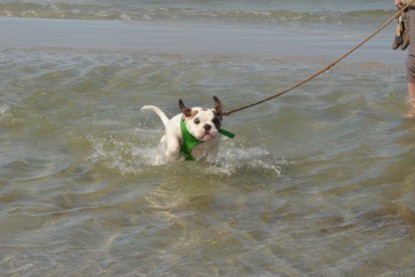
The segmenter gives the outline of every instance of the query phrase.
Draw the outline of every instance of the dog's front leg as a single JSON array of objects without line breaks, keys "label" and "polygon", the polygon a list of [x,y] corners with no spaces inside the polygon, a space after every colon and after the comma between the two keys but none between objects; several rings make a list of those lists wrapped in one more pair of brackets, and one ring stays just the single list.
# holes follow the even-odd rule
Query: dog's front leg
[{"label": "dog's front leg", "polygon": [[179,158],[180,154],[180,148],[181,148],[179,140],[174,136],[167,136],[167,143],[165,155],[168,162],[177,160]]}]

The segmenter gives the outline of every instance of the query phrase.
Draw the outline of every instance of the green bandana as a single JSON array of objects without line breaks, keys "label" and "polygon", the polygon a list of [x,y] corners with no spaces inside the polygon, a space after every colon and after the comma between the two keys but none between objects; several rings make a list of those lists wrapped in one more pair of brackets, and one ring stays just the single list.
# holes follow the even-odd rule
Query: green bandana
[{"label": "green bandana", "polygon": [[[190,134],[186,127],[184,119],[183,121],[182,119],[180,125],[182,136],[182,140],[183,140],[181,148],[181,152],[186,160],[195,160],[195,159],[191,154],[193,148],[199,144],[203,143],[203,141],[199,140]],[[219,129],[219,133],[228,137],[233,138],[234,138],[234,134],[228,131],[221,129]]]}]

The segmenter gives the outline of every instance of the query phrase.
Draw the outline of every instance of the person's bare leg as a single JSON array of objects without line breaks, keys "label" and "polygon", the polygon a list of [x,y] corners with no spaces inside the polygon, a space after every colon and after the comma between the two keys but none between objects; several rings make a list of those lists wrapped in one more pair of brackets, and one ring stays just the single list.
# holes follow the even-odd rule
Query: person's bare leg
[{"label": "person's bare leg", "polygon": [[415,83],[411,82],[406,83],[408,84],[408,102],[411,106],[415,108]]},{"label": "person's bare leg", "polygon": [[407,113],[407,117],[415,118],[415,83],[411,82],[409,82],[407,83],[408,89],[408,103],[410,104],[411,108],[411,110]]}]

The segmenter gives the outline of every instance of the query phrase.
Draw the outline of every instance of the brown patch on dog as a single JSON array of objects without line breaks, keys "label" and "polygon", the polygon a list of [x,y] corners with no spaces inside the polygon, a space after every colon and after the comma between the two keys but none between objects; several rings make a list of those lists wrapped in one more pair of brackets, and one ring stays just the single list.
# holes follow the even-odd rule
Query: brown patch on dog
[{"label": "brown patch on dog", "polygon": [[215,96],[213,96],[214,104],[214,109],[216,113],[216,115],[221,115],[223,107],[223,106],[219,99]]},{"label": "brown patch on dog", "polygon": [[179,99],[179,105],[180,109],[185,116],[188,117],[192,118],[193,117],[199,112],[195,110],[193,110],[191,109],[186,107],[181,99]]}]

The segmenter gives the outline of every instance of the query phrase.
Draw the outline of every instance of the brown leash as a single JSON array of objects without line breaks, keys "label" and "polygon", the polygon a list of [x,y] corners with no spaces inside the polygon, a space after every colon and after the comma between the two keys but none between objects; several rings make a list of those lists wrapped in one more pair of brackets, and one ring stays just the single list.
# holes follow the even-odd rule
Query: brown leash
[{"label": "brown leash", "polygon": [[389,24],[396,18],[415,1],[415,0],[412,0],[402,8],[395,14],[383,24],[374,32],[361,42],[354,47],[349,51],[320,70],[311,75],[303,80],[281,91],[274,95],[264,99],[258,101],[229,111],[222,112],[221,116],[228,116],[236,112],[247,109],[278,97],[302,85],[311,80],[330,69],[346,57],[359,48],[368,41],[372,38]]}]

